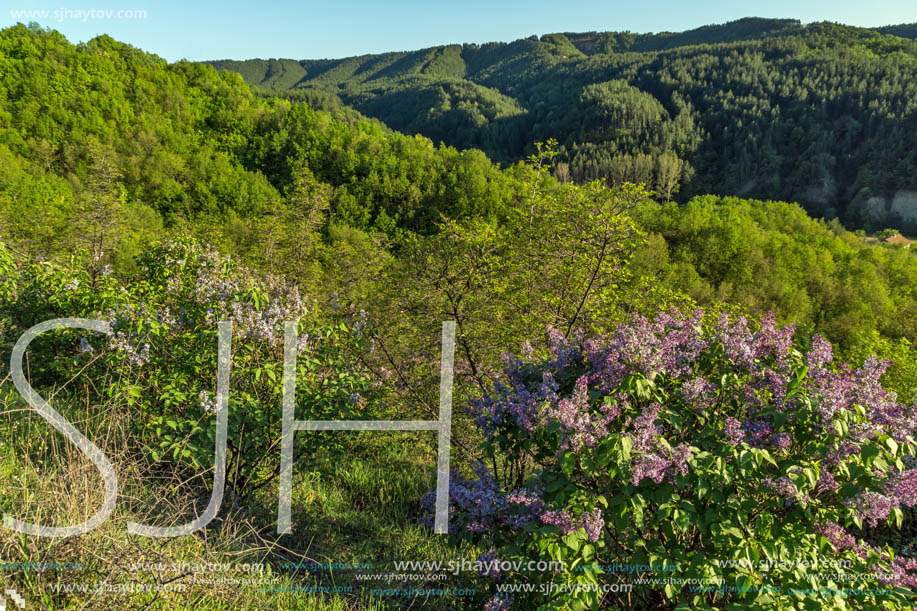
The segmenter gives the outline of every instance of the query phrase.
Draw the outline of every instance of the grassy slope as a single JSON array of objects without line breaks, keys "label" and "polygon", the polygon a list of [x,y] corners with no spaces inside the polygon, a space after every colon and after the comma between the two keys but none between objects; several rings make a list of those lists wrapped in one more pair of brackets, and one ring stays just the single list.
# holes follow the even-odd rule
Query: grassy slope
[{"label": "grassy slope", "polygon": [[[411,600],[407,597],[371,595],[370,588],[399,588],[396,582],[357,579],[356,575],[391,572],[393,560],[440,560],[464,556],[474,561],[474,550],[448,548],[444,537],[433,536],[429,528],[416,523],[422,512],[418,498],[435,485],[435,458],[429,444],[393,437],[416,436],[421,433],[376,433],[364,445],[365,453],[326,461],[319,470],[295,475],[293,501],[293,535],[276,536],[277,486],[265,489],[247,503],[237,505],[226,498],[218,517],[204,533],[174,539],[156,540],[127,534],[126,521],[166,524],[196,500],[170,495],[168,486],[151,485],[148,472],[143,480],[143,466],[131,461],[123,451],[125,432],[119,424],[126,415],[115,406],[80,408],[75,398],[57,407],[82,429],[105,430],[104,441],[96,440],[114,463],[120,484],[120,501],[110,519],[95,531],[73,539],[25,538],[8,531],[0,531],[0,559],[4,562],[79,563],[85,566],[77,570],[5,571],[5,584],[18,590],[34,606],[59,609],[102,609],[120,605],[164,610],[177,608],[216,609],[367,610],[400,608]],[[22,519],[47,525],[69,525],[88,519],[101,500],[101,481],[93,466],[36,416],[28,412],[6,382],[0,412],[0,437],[14,441],[0,445],[0,510]],[[196,574],[209,579],[269,579],[274,591],[263,591],[258,584],[194,584],[192,572],[133,570],[132,564],[264,563],[264,572],[232,571]],[[101,584],[185,585],[185,592],[135,593],[126,598],[119,593],[56,593],[57,584]],[[372,570],[311,571],[285,568],[284,563],[372,563]],[[457,608],[457,599],[442,597],[426,602],[421,608]],[[406,583],[407,587],[449,587],[459,583],[436,581]],[[311,587],[352,589],[343,593],[316,593],[302,590]],[[210,482],[202,482],[202,498],[208,495]]]}]

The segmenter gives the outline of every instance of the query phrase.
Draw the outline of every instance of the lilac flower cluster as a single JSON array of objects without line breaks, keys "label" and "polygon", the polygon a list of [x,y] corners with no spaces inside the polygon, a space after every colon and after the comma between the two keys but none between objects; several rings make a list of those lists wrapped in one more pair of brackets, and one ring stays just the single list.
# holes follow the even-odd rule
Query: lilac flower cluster
[{"label": "lilac flower cluster", "polygon": [[681,386],[679,391],[683,399],[690,404],[694,405],[695,410],[700,412],[712,405],[715,398],[715,392],[716,388],[710,381],[703,377],[697,377],[686,380]]},{"label": "lilac flower cluster", "polygon": [[[836,553],[846,550],[850,550],[863,560],[867,560],[869,552],[882,553],[880,549],[866,543],[859,542],[840,525],[830,522],[824,522],[815,527],[815,532],[825,537],[834,548]],[[912,588],[917,588],[917,559],[897,555],[891,562],[888,572],[876,565],[875,572],[880,583],[891,586],[900,586]]]},{"label": "lilac flower cluster", "polygon": [[576,519],[567,509],[557,511],[553,510],[547,510],[541,514],[540,519],[542,523],[552,525],[560,529],[565,535],[576,531],[580,528],[584,528],[590,541],[595,542],[600,538],[602,529],[605,523],[600,509],[596,508],[589,512],[585,512]]},{"label": "lilac flower cluster", "polygon": [[834,476],[828,468],[823,467],[819,474],[819,478],[816,485],[816,493],[826,492],[831,493],[835,492],[839,489],[840,485],[836,480]]},{"label": "lilac flower cluster", "polygon": [[568,433],[560,445],[560,450],[575,449],[586,447],[594,447],[597,441],[605,437],[608,433],[608,424],[619,415],[620,409],[616,406],[607,406],[597,414],[591,413],[588,398],[588,380],[587,376],[582,376],[576,382],[571,399],[560,399],[555,405],[549,404],[540,412],[542,423],[551,420],[557,420]]},{"label": "lilac flower cluster", "polygon": [[[139,367],[151,361],[151,353],[170,353],[169,341],[180,334],[215,325],[218,320],[230,320],[233,324],[234,335],[265,341],[275,347],[283,341],[282,324],[288,320],[298,320],[307,314],[309,308],[295,287],[288,287],[272,277],[258,277],[241,266],[233,266],[229,259],[211,250],[177,242],[167,242],[156,250],[147,269],[148,285],[137,284],[132,293],[124,292],[125,301],[92,317],[111,321],[112,333],[108,341],[109,349],[123,358],[126,363]],[[310,349],[312,341],[305,334],[297,344],[300,351]],[[213,411],[212,401],[201,399],[201,404],[207,411]],[[86,353],[93,347],[84,341],[79,348]]]},{"label": "lilac flower cluster", "polygon": [[792,445],[792,439],[789,433],[781,432],[776,434],[773,438],[774,447],[779,450],[786,449]]},{"label": "lilac flower cluster", "polygon": [[637,372],[643,373],[650,381],[660,374],[676,379],[686,377],[693,373],[695,362],[700,354],[710,343],[701,336],[702,310],[697,310],[689,318],[667,313],[660,314],[651,322],[641,316],[635,316],[630,323],[618,325],[605,347],[595,343],[587,344],[587,359],[592,362],[593,371],[589,381],[600,391],[609,392],[618,386],[626,374]]},{"label": "lilac flower cluster", "polygon": [[676,473],[683,475],[687,474],[688,470],[687,462],[691,456],[691,449],[689,445],[683,442],[671,450],[662,445],[657,446],[652,451],[640,454],[633,461],[631,471],[631,482],[635,487],[645,478],[651,479],[654,483],[659,484],[665,479],[670,482],[674,481],[674,477]]},{"label": "lilac flower cluster", "polygon": [[[788,431],[776,431],[768,417],[756,416],[770,406],[787,409],[787,388],[793,372],[789,358],[794,326],[778,328],[772,314],[762,320],[760,330],[753,332],[744,317],[733,321],[722,315],[710,334],[701,332],[702,311],[697,310],[689,317],[661,313],[651,322],[639,316],[617,327],[607,342],[586,342],[581,345],[564,339],[557,330],[549,330],[551,356],[538,370],[541,380],[532,377],[533,369],[518,359],[506,357],[506,384],[497,381],[494,393],[475,402],[472,407],[476,423],[490,440],[497,429],[513,429],[525,433],[552,420],[559,423],[565,436],[558,450],[562,451],[593,447],[608,435],[613,421],[627,408],[629,397],[614,393],[625,376],[639,372],[651,381],[661,374],[671,381],[680,381],[679,395],[700,413],[720,403],[745,405],[745,423],[731,415],[723,436],[732,447],[744,442],[754,447],[786,450],[794,441]],[[837,375],[826,368],[831,358],[830,346],[818,337],[808,362],[821,368],[814,383],[817,394],[829,404],[822,412],[829,420],[841,405],[849,409],[853,405],[854,393],[837,392]],[[721,345],[732,365],[745,373],[744,383],[736,387],[719,387],[697,370],[699,356],[713,345]],[[867,368],[861,372],[847,372],[849,388],[856,384],[869,391],[871,398],[884,398],[877,380],[880,370]],[[562,379],[571,364],[585,362],[589,369],[577,379],[570,397],[560,397],[557,379]],[[654,481],[659,477],[662,462],[660,457],[641,459],[638,470],[651,474]],[[903,411],[880,406],[879,421],[892,425],[901,424]],[[660,434],[637,420],[633,422],[638,436]],[[590,391],[610,396],[598,406],[589,401]],[[650,451],[638,443],[635,450]]]},{"label": "lilac flower cluster", "polygon": [[[282,341],[282,325],[285,321],[301,319],[309,310],[308,305],[295,286],[289,286],[276,278],[269,276],[260,278],[255,283],[253,274],[244,267],[233,264],[228,257],[222,257],[214,250],[176,243],[165,243],[161,255],[167,275],[166,282],[167,294],[175,297],[182,304],[194,304],[205,313],[204,324],[213,325],[219,320],[229,320],[233,322],[235,334],[277,345]],[[161,324],[181,326],[192,322],[183,317],[176,317],[167,308],[156,312]],[[263,294],[261,299],[251,298],[257,291]],[[298,346],[302,351],[309,342],[305,340]]]},{"label": "lilac flower cluster", "polygon": [[[107,340],[112,358],[125,365],[148,366],[135,374],[151,378],[170,370],[178,355],[192,347],[197,352],[202,330],[214,333],[218,321],[230,321],[233,326],[234,348],[243,337],[257,349],[278,352],[283,342],[284,322],[307,319],[312,308],[295,286],[289,286],[279,279],[246,269],[213,251],[193,243],[167,242],[151,249],[143,262],[146,280],[119,288],[118,297],[107,304],[107,308],[89,317],[110,321],[112,333]],[[197,384],[186,380],[190,388],[188,400],[208,413],[215,413],[217,402]],[[309,352],[325,340],[320,334],[303,332],[297,340],[298,352]],[[363,333],[367,316],[363,313],[356,318],[357,333]],[[358,392],[350,391],[350,400],[355,406],[365,403]],[[80,351],[91,352],[94,346],[87,340],[80,343]],[[208,342],[207,349],[211,351],[213,344]],[[208,377],[214,370],[206,368]],[[151,367],[148,363],[162,366]]]},{"label": "lilac flower cluster", "polygon": [[742,423],[734,417],[730,416],[726,418],[724,425],[724,433],[729,444],[734,447],[737,446],[745,440],[745,433],[742,429]]},{"label": "lilac flower cluster", "polygon": [[917,427],[917,410],[914,405],[908,406],[898,403],[895,393],[887,391],[881,385],[880,378],[890,363],[878,361],[875,357],[869,357],[860,369],[854,371],[847,364],[842,364],[835,369],[831,369],[831,346],[819,336],[815,336],[812,349],[807,356],[809,385],[818,400],[817,408],[825,426],[833,420],[834,416],[842,410],[852,410],[858,405],[867,410],[869,425],[856,427],[851,432],[855,440],[862,441],[883,433],[891,436],[899,442],[905,442],[907,438]]},{"label": "lilac flower cluster", "polygon": [[502,576],[502,573],[499,567],[499,560],[497,552],[494,549],[479,555],[478,559],[476,560],[482,564],[482,568],[478,571],[481,576],[488,577],[495,580],[499,580]]},{"label": "lilac flower cluster", "polygon": [[109,348],[114,351],[121,353],[129,364],[136,366],[141,366],[150,361],[150,344],[145,342],[139,346],[139,337],[135,332],[128,335],[121,331],[117,331],[110,336],[109,343]]},{"label": "lilac flower cluster", "polygon": [[[538,519],[545,510],[545,505],[540,495],[540,491],[524,489],[504,494],[487,467],[479,462],[474,465],[476,479],[468,480],[453,472],[450,479],[449,500],[449,524],[450,534],[463,530],[470,533],[490,532],[496,528],[505,527],[517,530]],[[435,503],[435,491],[430,491],[421,498],[421,503],[426,510],[433,512]],[[433,513],[420,518],[422,524],[433,525]]]},{"label": "lilac flower cluster", "polygon": [[498,592],[493,597],[484,607],[484,611],[510,611],[515,598],[513,594],[509,592]]},{"label": "lilac flower cluster", "polygon": [[635,487],[645,478],[651,479],[654,483],[658,484],[662,482],[671,463],[663,457],[653,453],[640,454],[634,461],[631,470],[631,482]]},{"label": "lilac flower cluster", "polygon": [[885,520],[890,513],[892,508],[896,505],[894,499],[880,493],[869,491],[860,491],[852,498],[847,500],[847,504],[855,509],[861,518],[865,521],[872,527],[877,526],[879,522]]},{"label": "lilac flower cluster", "polygon": [[798,487],[787,477],[783,476],[778,478],[775,480],[769,478],[764,481],[764,485],[774,491],[781,496],[790,499],[795,499],[799,494]]},{"label": "lilac flower cluster", "polygon": [[488,440],[492,440],[495,432],[498,428],[511,427],[523,432],[531,432],[539,421],[536,415],[542,405],[553,405],[558,399],[557,393],[558,387],[551,373],[550,369],[546,368],[542,376],[541,384],[532,390],[527,387],[522,374],[516,367],[521,367],[520,361],[514,361],[506,370],[513,387],[508,387],[498,380],[494,384],[494,394],[472,402],[471,411],[476,416],[475,422]]},{"label": "lilac flower cluster", "polygon": [[828,541],[833,546],[839,551],[852,548],[856,543],[856,539],[851,535],[842,527],[834,523],[827,522],[815,526],[815,532],[825,537]]},{"label": "lilac flower cluster", "polygon": [[826,458],[826,463],[834,467],[838,465],[849,456],[856,454],[860,452],[860,445],[851,440],[843,440],[839,442],[837,447],[829,452]]},{"label": "lilac flower cluster", "polygon": [[[845,500],[846,505],[854,509],[861,520],[873,527],[877,526],[879,522],[886,520],[894,507],[912,507],[917,505],[917,469],[908,469],[892,474],[888,477],[882,493],[873,491],[861,491],[851,498]],[[829,478],[834,484],[834,490],[838,487],[828,471]]]},{"label": "lilac flower cluster", "polygon": [[886,494],[895,499],[898,505],[910,507],[917,505],[917,469],[909,469],[895,475],[888,481],[885,487]]},{"label": "lilac flower cluster", "polygon": [[216,397],[211,397],[210,393],[204,390],[199,393],[199,403],[206,413],[215,414],[219,413],[219,406],[222,398],[218,393]]}]

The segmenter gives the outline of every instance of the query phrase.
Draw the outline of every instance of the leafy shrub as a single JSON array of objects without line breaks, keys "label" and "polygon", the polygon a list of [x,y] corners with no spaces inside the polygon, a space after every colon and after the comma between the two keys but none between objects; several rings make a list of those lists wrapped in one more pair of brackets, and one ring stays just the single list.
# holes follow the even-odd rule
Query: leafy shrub
[{"label": "leafy shrub", "polygon": [[[358,357],[365,348],[360,313],[342,312],[333,318],[314,311],[296,289],[271,278],[260,276],[189,240],[167,243],[150,248],[139,260],[139,277],[123,284],[104,268],[95,276],[74,259],[69,265],[31,264],[4,278],[0,295],[11,294],[0,305],[7,350],[26,328],[50,318],[81,317],[110,321],[112,334],[107,337],[78,330],[64,330],[40,336],[29,348],[30,380],[35,388],[59,387],[73,378],[87,394],[120,397],[130,410],[135,435],[143,451],[154,461],[165,460],[202,471],[213,465],[216,424],[217,322],[225,320],[233,323],[227,466],[229,488],[239,495],[277,475],[281,425],[283,322],[299,321],[296,406],[298,419],[345,419],[366,408],[373,389]],[[298,457],[307,456],[310,449],[334,450],[342,438],[310,433],[297,435]]]},{"label": "leafy shrub", "polygon": [[[917,582],[917,561],[877,542],[871,529],[879,524],[903,525],[902,507],[917,505],[917,471],[914,458],[915,406],[904,406],[877,381],[887,365],[871,358],[858,370],[834,362],[830,344],[817,335],[805,355],[793,347],[794,327],[778,328],[770,316],[753,332],[744,318],[705,324],[700,310],[690,317],[660,313],[652,322],[640,317],[620,326],[604,342],[572,342],[553,331],[550,355],[544,360],[507,358],[507,384],[496,383],[494,392],[475,403],[476,421],[486,439],[483,448],[493,469],[478,464],[474,480],[456,476],[451,485],[451,534],[496,542],[489,558],[563,561],[567,568],[553,573],[503,573],[502,581],[535,583],[534,593],[515,593],[520,608],[596,608],[600,605],[618,608],[903,608]],[[489,609],[510,608],[514,595],[498,592]],[[831,595],[823,589],[877,588],[864,595]],[[671,578],[718,584],[705,591],[697,585],[673,583]],[[876,573],[853,582],[835,574]],[[630,572],[615,563],[656,568]],[[588,590],[595,586],[610,586],[605,593]]]}]

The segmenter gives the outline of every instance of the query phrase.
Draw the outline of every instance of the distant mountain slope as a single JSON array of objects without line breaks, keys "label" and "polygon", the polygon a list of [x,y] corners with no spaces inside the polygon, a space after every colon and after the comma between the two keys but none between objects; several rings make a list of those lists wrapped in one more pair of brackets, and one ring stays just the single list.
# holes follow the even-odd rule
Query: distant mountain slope
[{"label": "distant mountain slope", "polygon": [[564,34],[578,49],[587,54],[630,51],[639,52],[652,52],[699,44],[713,44],[746,41],[770,35],[798,33],[802,26],[799,20],[789,19],[746,18],[725,24],[709,25],[679,33],[663,32],[652,34],[633,34],[629,32],[610,32],[568,33]]},{"label": "distant mountain slope", "polygon": [[876,29],[879,33],[898,36],[904,38],[917,39],[917,23],[912,23],[910,24],[904,24],[881,27]]},{"label": "distant mountain slope", "polygon": [[557,174],[576,180],[597,179],[646,181],[664,197],[684,198],[706,192],[801,201],[814,215],[837,216],[850,225],[871,227],[893,225],[917,231],[917,46],[913,25],[890,26],[874,30],[828,23],[802,24],[797,20],[750,18],[678,33],[641,34],[610,32],[552,34],[504,43],[454,45],[333,60],[259,60],[210,62],[219,69],[239,72],[247,82],[276,91],[322,90],[398,131],[421,134],[460,148],[480,148],[503,163],[525,157],[533,142],[555,137],[563,147]]}]

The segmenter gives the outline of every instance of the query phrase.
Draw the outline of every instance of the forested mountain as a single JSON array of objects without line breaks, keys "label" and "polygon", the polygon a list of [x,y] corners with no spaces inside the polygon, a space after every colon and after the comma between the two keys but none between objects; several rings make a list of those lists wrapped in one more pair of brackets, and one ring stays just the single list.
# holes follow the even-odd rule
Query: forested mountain
[{"label": "forested mountain", "polygon": [[286,60],[212,61],[218,69],[238,71],[247,82],[278,91],[320,90],[404,133],[419,133],[458,148],[480,148],[497,161],[516,161],[528,153],[532,142],[554,137],[562,144],[557,173],[561,179],[647,182],[661,197],[684,200],[698,193],[715,193],[799,201],[815,216],[838,217],[849,226],[872,228],[894,225],[911,232],[917,229],[917,51],[914,25],[890,26],[873,30],[828,23],[801,24],[797,21],[750,18],[680,33],[634,34],[627,32],[557,33],[505,43],[455,45],[334,60]]}]

